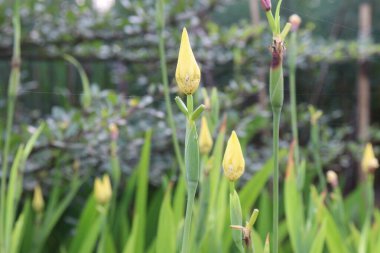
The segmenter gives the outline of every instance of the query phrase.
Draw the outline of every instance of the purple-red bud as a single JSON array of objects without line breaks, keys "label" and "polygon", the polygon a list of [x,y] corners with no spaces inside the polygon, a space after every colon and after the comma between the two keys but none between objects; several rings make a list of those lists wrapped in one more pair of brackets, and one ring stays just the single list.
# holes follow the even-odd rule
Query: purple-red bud
[{"label": "purple-red bud", "polygon": [[263,9],[267,12],[271,10],[271,0],[261,0],[261,4]]}]

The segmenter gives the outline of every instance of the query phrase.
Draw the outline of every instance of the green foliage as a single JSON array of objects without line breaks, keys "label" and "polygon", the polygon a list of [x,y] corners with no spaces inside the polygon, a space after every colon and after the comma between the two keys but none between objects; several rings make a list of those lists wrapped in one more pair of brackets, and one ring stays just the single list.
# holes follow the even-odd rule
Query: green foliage
[{"label": "green foliage", "polygon": [[[0,253],[36,252],[88,252],[109,253],[178,252],[184,242],[189,252],[254,252],[250,247],[243,248],[246,239],[251,239],[255,253],[270,253],[269,242],[266,237],[272,228],[271,214],[278,206],[273,204],[270,188],[274,160],[280,162],[279,178],[284,178],[280,195],[278,236],[281,252],[310,253],[338,252],[345,253],[376,253],[380,251],[380,211],[374,207],[373,175],[369,175],[363,184],[347,195],[341,194],[346,182],[327,188],[323,169],[345,164],[344,157],[350,156],[353,161],[359,161],[360,144],[349,142],[342,144],[353,131],[348,127],[335,131],[327,125],[335,120],[328,114],[317,124],[309,125],[310,116],[300,106],[300,130],[310,129],[310,133],[300,145],[300,152],[304,158],[303,166],[292,165],[292,152],[288,151],[287,143],[293,138],[287,135],[288,122],[286,117],[281,127],[283,140],[278,157],[268,154],[268,115],[258,114],[257,106],[246,106],[254,88],[245,80],[256,72],[250,65],[264,63],[262,40],[255,40],[262,35],[262,28],[253,29],[245,23],[230,27],[220,27],[211,20],[201,21],[206,35],[196,39],[195,46],[203,48],[206,40],[209,50],[199,49],[205,72],[211,64],[216,69],[232,63],[237,79],[225,90],[213,88],[209,97],[207,88],[201,92],[206,105],[193,110],[193,97],[189,98],[187,105],[176,98],[179,109],[187,118],[187,125],[177,111],[165,119],[163,103],[154,101],[156,90],[149,91],[138,101],[132,97],[125,97],[113,91],[102,91],[95,85],[91,86],[84,67],[70,55],[64,57],[79,70],[83,88],[81,108],[54,107],[45,122],[35,129],[22,124],[13,128],[14,107],[21,70],[14,67],[11,73],[6,127],[1,126],[5,138],[2,165],[6,167],[11,160],[9,174],[7,168],[3,170],[0,215]],[[178,11],[187,11],[195,17],[199,18],[197,1],[162,1],[157,2],[157,24],[159,28],[159,50],[166,101],[170,100],[170,93],[166,63],[173,60],[174,51],[178,25]],[[247,155],[247,177],[244,183],[229,191],[229,182],[220,174],[226,131],[233,127],[244,135],[243,146]],[[300,35],[299,49],[301,62],[339,61],[357,57],[356,44],[318,44],[312,49],[304,50],[310,31],[302,31]],[[154,9],[153,2],[138,1],[126,8],[122,14],[144,13],[141,22],[122,21],[114,28],[121,31],[123,26],[129,42],[139,45],[141,41],[128,33],[142,27],[157,40],[155,28],[150,19],[154,12],[144,9],[146,3]],[[199,157],[196,120],[202,112],[207,118],[215,143],[210,155]],[[112,197],[108,204],[98,204],[92,190],[93,176],[105,171],[112,175]],[[61,4],[62,10],[52,3],[51,10],[64,16],[71,30],[78,24],[78,12],[85,16],[94,13],[85,6]],[[35,184],[35,177],[43,185],[46,208],[42,211],[34,210],[30,194],[25,190]],[[147,59],[152,57],[151,48],[142,44],[147,50],[132,56],[123,51],[121,59],[128,61]],[[115,19],[117,10],[107,15],[91,15],[92,28],[106,29],[102,22],[95,22],[98,18],[103,21]],[[20,22],[17,11],[14,16],[15,36],[15,57],[19,57]],[[260,216],[256,224],[243,227],[253,208],[260,208]],[[92,47],[99,47],[97,38],[85,37],[86,43],[77,47],[88,53]],[[108,127],[113,122],[121,129],[118,138],[111,137]],[[178,152],[178,146],[185,146],[185,163],[187,172],[180,170],[182,157]],[[69,50],[63,48],[50,48],[48,58]],[[75,42],[76,37],[62,33],[57,37],[69,43]],[[288,170],[285,174],[280,161],[289,154]],[[22,1],[21,7],[38,5],[38,1]],[[237,108],[229,111],[228,116],[221,120],[220,113],[231,107]],[[250,238],[242,239],[242,230],[248,226]],[[172,37],[165,54],[165,37],[168,33]],[[46,41],[53,44],[53,34],[47,33]],[[370,44],[367,49],[373,53],[379,50]],[[187,188],[190,200],[185,214]],[[279,27],[279,7],[274,19]],[[165,111],[171,111],[171,102],[166,102]],[[208,1],[206,8],[214,8],[213,1]],[[22,16],[28,17],[30,10],[25,8]],[[175,24],[175,28],[167,28],[164,23]],[[135,79],[145,70],[137,69]],[[194,102],[201,100],[201,95],[195,95]],[[302,177],[295,173],[302,167]],[[35,15],[42,14],[37,7]],[[313,185],[319,181],[319,190]],[[242,50],[250,47],[247,54]],[[154,42],[152,48],[158,49]]]}]

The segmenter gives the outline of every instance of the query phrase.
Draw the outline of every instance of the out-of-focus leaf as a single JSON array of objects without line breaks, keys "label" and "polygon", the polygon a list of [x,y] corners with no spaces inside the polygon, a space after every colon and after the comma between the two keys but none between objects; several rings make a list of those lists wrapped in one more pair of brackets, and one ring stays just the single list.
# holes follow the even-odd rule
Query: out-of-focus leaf
[{"label": "out-of-focus leaf", "polygon": [[169,185],[169,189],[166,192],[160,209],[159,220],[157,232],[156,243],[156,253],[166,252],[169,253],[175,253],[176,249],[176,231],[174,213],[171,204],[171,188]]},{"label": "out-of-focus leaf", "polygon": [[[243,214],[246,214],[252,207],[265,185],[269,178],[272,174],[273,170],[273,158],[270,158],[264,165],[261,170],[260,170],[255,174],[252,177],[243,187],[239,192],[240,199],[243,204]],[[281,160],[286,154],[285,150],[280,150],[279,155],[279,160]]]}]

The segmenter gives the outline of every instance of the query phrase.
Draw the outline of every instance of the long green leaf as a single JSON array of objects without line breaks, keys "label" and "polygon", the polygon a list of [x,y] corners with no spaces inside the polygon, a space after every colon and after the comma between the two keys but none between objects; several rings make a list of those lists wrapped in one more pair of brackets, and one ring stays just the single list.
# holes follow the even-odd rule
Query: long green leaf
[{"label": "long green leaf", "polygon": [[324,241],[325,241],[326,233],[326,223],[327,222],[323,221],[321,226],[317,234],[314,239],[313,244],[312,244],[310,249],[310,253],[323,253]]},{"label": "long green leaf", "polygon": [[22,156],[24,148],[22,144],[18,149],[15,159],[12,165],[10,173],[10,177],[6,196],[6,200],[5,223],[5,248],[7,252],[10,249],[11,243],[12,228],[13,226],[15,214],[15,208],[17,204],[16,199],[17,192],[16,191],[17,187],[16,182],[17,184],[17,178],[19,171],[20,165],[22,162]]},{"label": "long green leaf", "polygon": [[176,247],[176,230],[175,225],[174,214],[173,210],[171,206],[171,188],[169,185],[169,189],[166,192],[160,209],[159,220],[157,232],[156,245],[156,253],[162,253],[160,252],[171,253],[175,253]]},{"label": "long green leaf", "polygon": [[86,108],[88,108],[91,104],[92,99],[90,89],[90,83],[87,75],[84,69],[80,63],[72,56],[67,54],[64,54],[63,57],[65,60],[69,62],[76,67],[79,73],[81,80],[81,81],[83,88],[83,94],[81,98],[81,102],[83,107]]},{"label": "long green leaf", "polygon": [[[247,215],[256,201],[262,190],[273,172],[273,158],[272,158],[266,162],[260,171],[253,175],[252,177],[244,186],[239,192],[240,200],[243,205],[243,215]],[[279,153],[279,161],[286,155],[286,150],[281,150]]]},{"label": "long green leaf", "polygon": [[[138,229],[137,227],[136,244],[135,253],[140,253],[144,252],[145,244],[146,219],[147,208],[148,188],[149,171],[150,161],[151,141],[152,131],[148,130],[146,133],[144,147],[143,145],[140,161],[138,167],[138,180],[136,196],[136,208],[135,213],[138,213],[140,218]],[[135,223],[135,217],[133,222]],[[135,227],[135,224],[132,225]]]},{"label": "long green leaf", "polygon": [[88,199],[84,208],[82,211],[78,224],[77,224],[75,233],[69,249],[69,253],[74,253],[79,252],[80,247],[82,243],[93,223],[93,221],[98,220],[99,212],[97,212],[96,207],[96,202],[94,197],[92,193]]}]

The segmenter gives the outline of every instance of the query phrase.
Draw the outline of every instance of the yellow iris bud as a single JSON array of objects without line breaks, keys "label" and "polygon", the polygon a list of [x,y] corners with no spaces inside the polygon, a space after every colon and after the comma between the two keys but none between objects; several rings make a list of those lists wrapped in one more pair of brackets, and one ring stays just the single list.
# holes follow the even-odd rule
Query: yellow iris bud
[{"label": "yellow iris bud", "polygon": [[367,143],[366,147],[365,148],[361,164],[362,170],[366,173],[372,172],[379,167],[379,163],[377,159],[374,154],[373,148],[371,143]]},{"label": "yellow iris bud", "polygon": [[32,206],[35,212],[40,213],[43,211],[44,207],[44,201],[43,197],[42,190],[39,184],[37,184],[34,189],[34,194],[32,202]]},{"label": "yellow iris bud", "polygon": [[239,140],[237,136],[235,131],[233,131],[228,141],[223,160],[223,167],[225,176],[231,181],[234,181],[241,177],[241,176],[244,172],[245,165],[245,161],[243,155]]},{"label": "yellow iris bud", "polygon": [[182,34],[181,42],[179,52],[178,60],[175,77],[180,91],[187,95],[191,95],[196,91],[199,86],[200,80],[200,70],[198,66],[192,50],[186,28],[184,28]]},{"label": "yellow iris bud", "polygon": [[98,203],[103,205],[107,203],[108,203],[111,198],[112,194],[112,191],[110,179],[108,175],[106,174],[101,178],[96,178],[94,184],[94,192],[96,200]]},{"label": "yellow iris bud", "polygon": [[206,155],[209,153],[212,147],[213,143],[212,137],[210,132],[206,118],[203,115],[201,122],[200,134],[199,139],[199,146],[201,154]]}]

